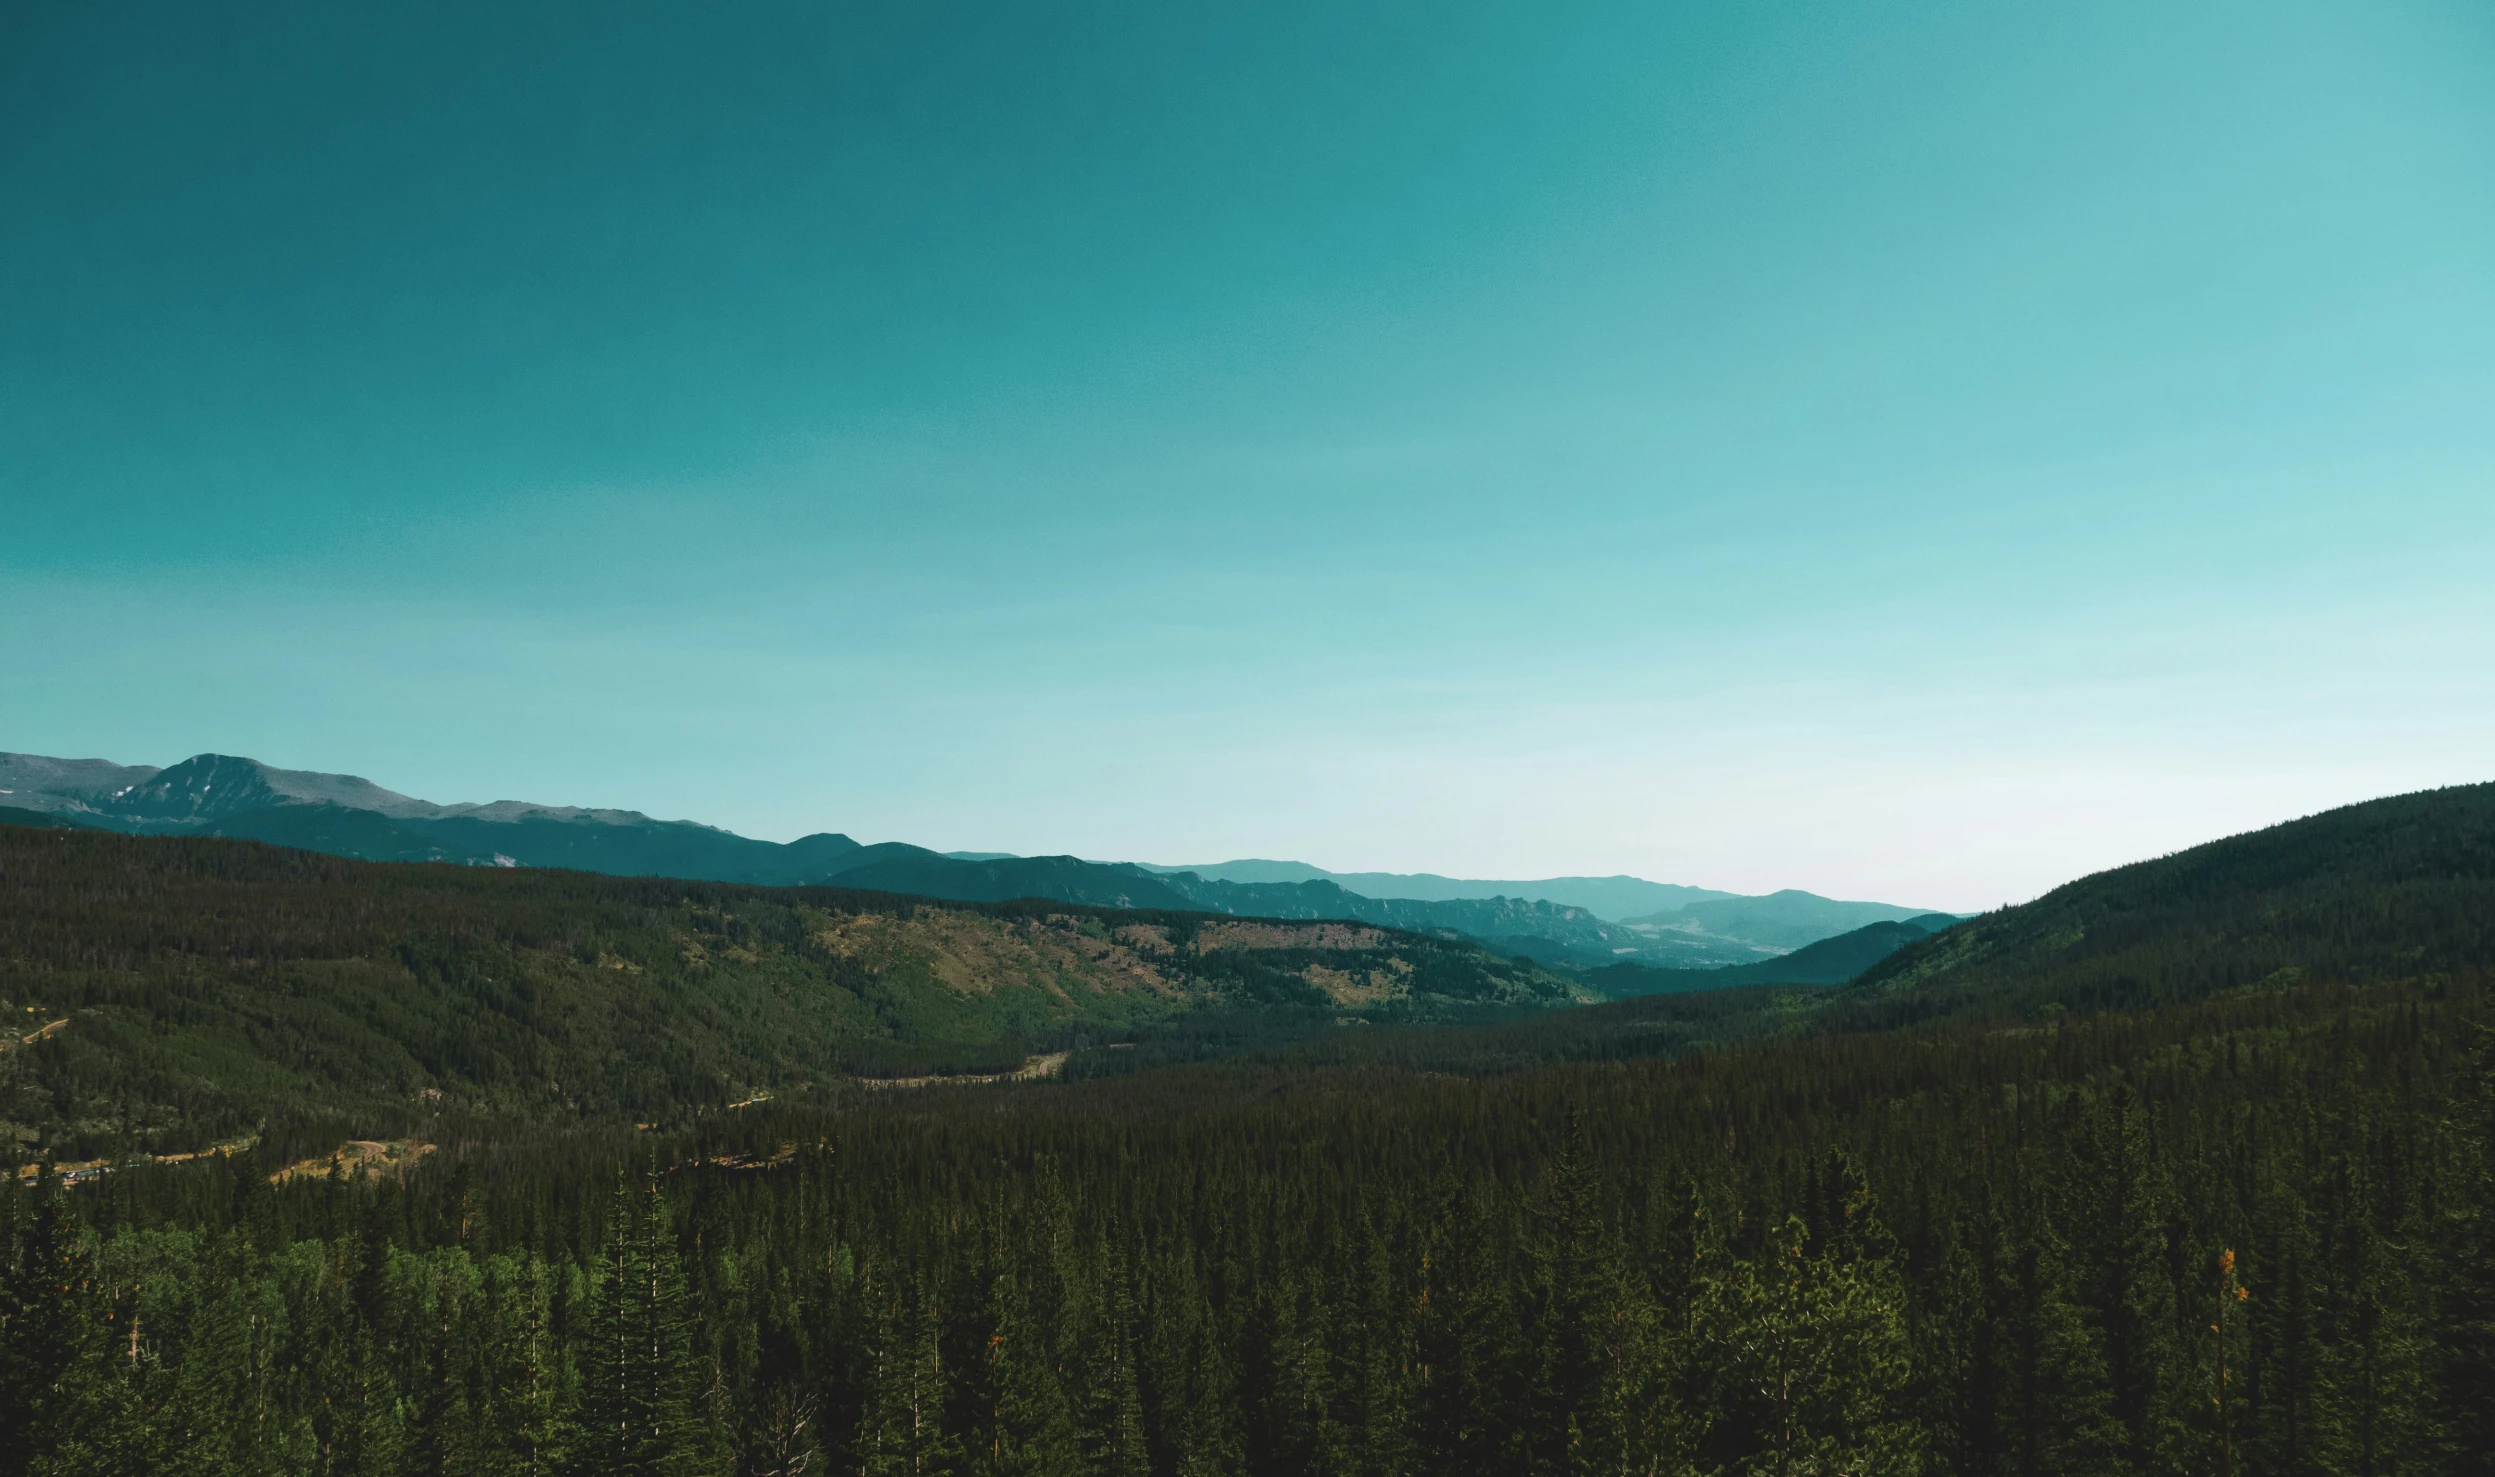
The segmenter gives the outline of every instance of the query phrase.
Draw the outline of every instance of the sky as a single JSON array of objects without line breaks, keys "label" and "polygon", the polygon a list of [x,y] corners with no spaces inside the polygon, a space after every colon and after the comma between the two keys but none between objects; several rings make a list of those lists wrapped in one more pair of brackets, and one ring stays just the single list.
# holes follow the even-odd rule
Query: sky
[{"label": "sky", "polygon": [[781,840],[822,829],[933,846],[1176,862],[1247,856],[1499,878],[1619,872],[1750,893],[1785,887],[1962,910],[2022,900],[2081,873],[2374,795],[2495,778],[2495,18],[2484,3],[1690,4],[598,3],[0,3],[0,749],[162,764],[205,750],[363,776],[424,798],[623,806]]}]

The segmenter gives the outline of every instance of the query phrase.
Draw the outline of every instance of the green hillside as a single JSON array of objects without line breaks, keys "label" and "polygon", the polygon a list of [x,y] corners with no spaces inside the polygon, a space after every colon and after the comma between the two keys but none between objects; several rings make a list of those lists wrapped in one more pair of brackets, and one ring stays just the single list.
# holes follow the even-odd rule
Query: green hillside
[{"label": "green hillside", "polygon": [[1582,986],[1469,945],[1355,925],[1250,922],[1167,912],[1107,912],[1064,904],[938,905],[860,891],[755,888],[546,871],[366,863],[216,838],[160,838],[0,824],[0,1009],[27,1025],[0,1041],[0,1134],[56,1156],[187,1149],[254,1128],[274,1113],[343,1115],[379,1129],[442,1110],[526,1118],[665,1117],[758,1095],[822,1095],[860,1074],[1003,1069],[1079,1030],[1115,1033],[1202,1012],[1284,1019],[1409,1019],[1570,1000]]},{"label": "green hillside", "polygon": [[2056,1007],[2072,1010],[2131,1008],[2196,999],[2226,990],[2320,980],[2411,979],[2485,970],[2495,962],[2495,783],[2417,793],[2354,805],[2080,879],[2027,904],[1983,916],[1896,952],[1867,971],[1855,988],[1861,1003],[1898,1015]]}]

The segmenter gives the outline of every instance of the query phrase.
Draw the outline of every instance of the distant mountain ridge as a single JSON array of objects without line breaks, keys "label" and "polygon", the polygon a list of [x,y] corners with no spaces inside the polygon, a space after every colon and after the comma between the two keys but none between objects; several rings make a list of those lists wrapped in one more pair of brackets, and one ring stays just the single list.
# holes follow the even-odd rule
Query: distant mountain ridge
[{"label": "distant mountain ridge", "polygon": [[550,806],[518,801],[441,805],[393,792],[359,776],[279,769],[245,757],[201,753],[171,767],[123,766],[100,760],[69,760],[0,752],[0,793],[18,808],[71,816],[82,815],[156,829],[202,825],[249,811],[284,805],[334,805],[403,820],[469,818],[498,822],[533,818],[617,825],[675,825],[717,831],[694,822],[658,822],[637,811]]},{"label": "distant mountain ridge", "polygon": [[[1559,930],[1537,917],[1527,930],[1536,936],[1565,939],[1578,953],[1602,953],[1659,968],[1734,968],[1876,924],[1950,915],[1885,903],[1844,901],[1790,889],[1760,897],[1625,877],[1552,877],[1535,881],[1484,881],[1429,874],[1333,873],[1301,862],[1246,859],[1190,869],[1143,864],[1147,871],[1270,888],[1289,883],[1326,883],[1369,899],[1456,903],[1520,901],[1553,905]],[[1828,980],[1774,982],[1837,983],[1849,974]]]},{"label": "distant mountain ridge", "polygon": [[1788,951],[1877,923],[1904,921],[1930,912],[1882,903],[1835,900],[1792,888],[1761,896],[1722,896],[1696,901],[1676,909],[1622,921],[1623,928],[1650,937],[1681,935],[1702,938],[1738,939],[1770,950]]},{"label": "distant mountain ridge", "polygon": [[1326,882],[1370,898],[1451,901],[1507,897],[1550,902],[1584,910],[1609,923],[1674,910],[1696,902],[1734,898],[1740,895],[1710,889],[1654,882],[1628,875],[1556,877],[1532,880],[1463,879],[1428,873],[1404,874],[1377,872],[1338,873],[1298,861],[1241,859],[1220,863],[1184,866],[1139,864],[1156,873],[1191,872],[1207,880],[1249,884]]},{"label": "distant mountain ridge", "polygon": [[1093,906],[1185,910],[1293,920],[1350,920],[1481,943],[1505,955],[1578,971],[1627,962],[1679,971],[1745,965],[1875,921],[1905,919],[1925,910],[1784,893],[1758,898],[1624,877],[1483,883],[1423,874],[1333,874],[1296,862],[1241,861],[1203,869],[970,852],[946,854],[900,842],[868,844],[828,831],[781,845],[694,822],[656,819],[638,811],[501,801],[442,805],[393,791],[359,776],[281,769],[239,756],[203,753],[166,768],[0,753],[0,806],[40,813],[64,823],[133,833],[217,835],[369,860],[551,868],[773,886],[825,884],[975,903],[1032,897]]},{"label": "distant mountain ridge", "polygon": [[1781,957],[1722,969],[1704,970],[1657,968],[1626,962],[1586,972],[1584,978],[1616,999],[1695,990],[1711,990],[1750,985],[1841,985],[1852,981],[1902,949],[1957,925],[1961,920],[1950,914],[1933,913],[1903,920],[1881,920],[1846,933],[1817,940]]}]

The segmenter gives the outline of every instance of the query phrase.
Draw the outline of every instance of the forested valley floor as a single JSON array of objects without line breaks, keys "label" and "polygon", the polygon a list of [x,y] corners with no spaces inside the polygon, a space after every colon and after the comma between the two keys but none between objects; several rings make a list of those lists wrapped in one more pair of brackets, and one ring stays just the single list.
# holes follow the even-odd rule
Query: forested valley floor
[{"label": "forested valley floor", "polygon": [[2484,1472],[2495,1427],[2495,1106],[2479,988],[2449,983],[2276,990],[2044,1027],[1825,1037],[1666,1060],[1570,1066],[1476,1080],[1355,1066],[1213,1065],[1091,1083],[940,1090],[838,1110],[739,1113],[678,1137],[580,1130],[453,1144],[404,1180],[333,1177],[273,1186],[253,1155],[0,1193],[9,1263],[0,1368],[0,1456],[9,1472],[700,1473]]}]

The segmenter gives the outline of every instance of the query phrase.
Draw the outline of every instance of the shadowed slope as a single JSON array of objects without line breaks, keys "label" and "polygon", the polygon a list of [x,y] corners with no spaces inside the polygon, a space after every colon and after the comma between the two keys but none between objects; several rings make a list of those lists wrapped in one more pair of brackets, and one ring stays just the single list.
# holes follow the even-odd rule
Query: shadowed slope
[{"label": "shadowed slope", "polygon": [[2418,977],[2495,965],[2495,783],[2415,793],[2351,806],[2080,879],[2025,905],[1985,915],[1899,951],[1869,970],[1856,986],[1860,998],[1929,1013],[1976,1004],[2119,1009],[2191,999],[2232,988],[2312,977],[2354,980]]}]

